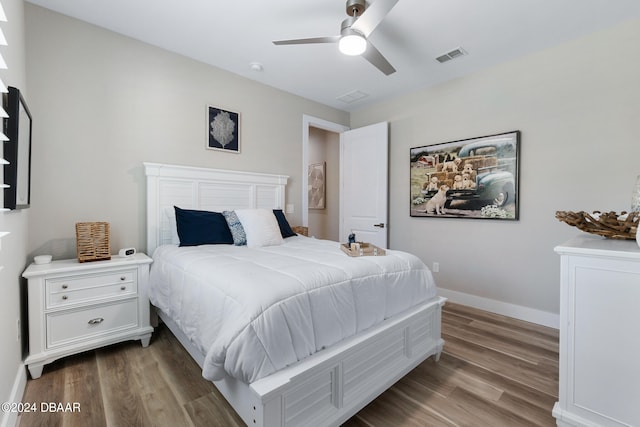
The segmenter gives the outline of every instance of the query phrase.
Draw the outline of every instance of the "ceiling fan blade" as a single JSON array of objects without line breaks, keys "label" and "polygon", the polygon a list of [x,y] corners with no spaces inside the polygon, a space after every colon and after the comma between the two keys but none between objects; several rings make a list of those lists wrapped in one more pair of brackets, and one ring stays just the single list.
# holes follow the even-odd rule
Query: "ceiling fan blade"
[{"label": "ceiling fan blade", "polygon": [[282,40],[277,41],[273,41],[273,44],[278,45],[287,45],[306,44],[329,43],[336,43],[340,40],[340,36],[329,36],[325,37],[320,37],[300,39]]},{"label": "ceiling fan blade", "polygon": [[377,0],[368,6],[362,14],[351,27],[351,28],[360,32],[366,37],[370,35],[380,23],[396,4],[400,0]]},{"label": "ceiling fan blade", "polygon": [[367,41],[367,46],[366,50],[362,55],[363,57],[387,76],[394,73],[396,70],[386,59],[371,43]]}]

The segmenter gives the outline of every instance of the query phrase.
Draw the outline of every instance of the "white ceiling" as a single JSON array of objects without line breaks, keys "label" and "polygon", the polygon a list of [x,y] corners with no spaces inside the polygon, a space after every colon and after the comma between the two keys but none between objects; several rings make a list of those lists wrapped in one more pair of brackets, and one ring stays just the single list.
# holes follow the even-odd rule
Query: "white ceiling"
[{"label": "white ceiling", "polygon": [[[338,35],[341,21],[346,18],[345,0],[226,0],[29,0],[30,2],[212,65],[259,82],[347,111],[353,111],[380,100],[430,86],[601,30],[626,20],[640,18],[640,0],[401,0],[368,38],[398,71],[387,77],[362,58],[342,55],[334,44],[274,46],[272,40]],[[461,46],[469,54],[442,65],[434,58]],[[355,90],[369,95],[348,105],[336,98]],[[260,72],[252,71],[251,62],[259,62],[265,69]]]}]

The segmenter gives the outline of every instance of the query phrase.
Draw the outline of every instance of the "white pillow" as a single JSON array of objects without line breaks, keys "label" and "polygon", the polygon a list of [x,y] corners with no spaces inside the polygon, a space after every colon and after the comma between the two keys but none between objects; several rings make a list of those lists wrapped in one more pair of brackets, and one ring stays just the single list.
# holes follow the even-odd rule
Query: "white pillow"
[{"label": "white pillow", "polygon": [[239,209],[235,211],[241,224],[245,231],[248,247],[257,247],[279,245],[284,243],[277,220],[272,210],[264,209]]}]

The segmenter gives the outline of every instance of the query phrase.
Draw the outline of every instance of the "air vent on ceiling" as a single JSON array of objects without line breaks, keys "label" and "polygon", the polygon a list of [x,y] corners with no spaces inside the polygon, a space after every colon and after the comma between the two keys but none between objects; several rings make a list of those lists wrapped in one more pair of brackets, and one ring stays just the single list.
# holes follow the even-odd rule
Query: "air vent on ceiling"
[{"label": "air vent on ceiling", "polygon": [[460,47],[457,48],[452,50],[436,58],[437,62],[444,63],[454,59],[468,54],[467,53],[466,51]]},{"label": "air vent on ceiling", "polygon": [[338,97],[337,99],[345,103],[349,104],[369,96],[370,95],[359,90],[355,90]]}]

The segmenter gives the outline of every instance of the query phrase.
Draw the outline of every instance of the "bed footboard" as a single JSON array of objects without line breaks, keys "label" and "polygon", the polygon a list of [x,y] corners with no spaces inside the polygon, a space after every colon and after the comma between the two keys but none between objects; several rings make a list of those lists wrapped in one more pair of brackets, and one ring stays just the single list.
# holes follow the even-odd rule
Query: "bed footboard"
[{"label": "bed footboard", "polygon": [[[307,425],[326,426],[338,425],[352,416],[427,358],[433,356],[438,360],[444,344],[441,335],[441,308],[447,299],[438,297],[338,345],[318,353],[294,365],[248,385],[230,377],[214,383],[247,425],[270,427]],[[179,330],[175,332],[170,320],[160,313],[161,317],[201,367],[205,356],[198,353],[184,343]]]}]

